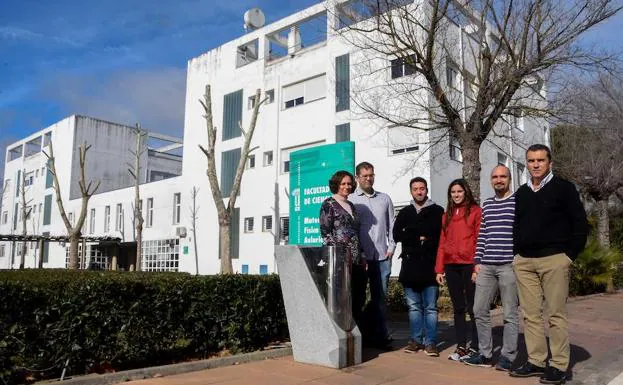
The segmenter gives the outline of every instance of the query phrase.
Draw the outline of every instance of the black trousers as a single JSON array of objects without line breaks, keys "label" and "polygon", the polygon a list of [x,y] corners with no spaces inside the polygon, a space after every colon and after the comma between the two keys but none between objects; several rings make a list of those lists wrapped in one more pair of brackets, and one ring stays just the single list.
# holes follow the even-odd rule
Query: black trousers
[{"label": "black trousers", "polygon": [[[467,340],[468,326],[471,330],[471,339],[470,348],[474,349],[478,352],[478,337],[473,310],[475,291],[475,284],[471,280],[474,264],[447,264],[445,267],[445,276],[453,308],[454,316],[454,322],[457,344],[460,347],[467,347]],[[466,313],[470,315],[471,325],[466,321]]]}]

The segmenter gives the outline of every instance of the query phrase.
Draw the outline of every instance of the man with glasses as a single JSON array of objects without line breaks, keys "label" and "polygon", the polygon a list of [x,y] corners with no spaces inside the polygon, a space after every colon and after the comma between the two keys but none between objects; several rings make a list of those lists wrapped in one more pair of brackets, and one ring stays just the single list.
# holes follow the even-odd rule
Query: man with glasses
[{"label": "man with glasses", "polygon": [[[367,162],[362,162],[356,166],[356,174],[357,188],[348,198],[354,205],[361,221],[360,234],[361,247],[366,266],[358,267],[353,267],[352,281],[353,303],[353,316],[362,332],[365,345],[387,350],[391,349],[391,341],[388,330],[386,316],[387,311],[386,300],[389,278],[391,271],[391,263],[395,245],[392,235],[392,231],[394,220],[394,208],[391,199],[387,194],[377,191],[373,188],[375,175],[373,165]],[[364,306],[368,281],[370,285],[371,299],[365,311]],[[363,314],[367,315],[364,320]]]}]

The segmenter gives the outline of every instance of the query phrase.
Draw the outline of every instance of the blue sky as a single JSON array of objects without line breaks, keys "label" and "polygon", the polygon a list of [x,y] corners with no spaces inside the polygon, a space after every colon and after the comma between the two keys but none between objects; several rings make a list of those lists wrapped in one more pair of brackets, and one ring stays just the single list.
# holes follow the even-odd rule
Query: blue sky
[{"label": "blue sky", "polygon": [[[180,135],[183,130],[186,61],[242,34],[242,15],[247,8],[256,7],[263,9],[269,23],[313,4],[319,0],[226,0],[102,0],[96,1],[60,0],[0,0],[0,147],[51,124],[73,113],[88,115],[127,124],[140,122],[146,129]],[[623,23],[621,14],[586,37],[586,42],[621,51],[620,32]]]},{"label": "blue sky", "polygon": [[0,0],[0,146],[45,127],[73,113],[83,114],[129,124],[139,122],[148,129],[181,135],[183,128],[184,100],[187,61],[223,43],[243,34],[243,13],[247,8],[258,7],[264,10],[268,23],[314,4],[317,0],[284,1],[250,0],[219,1],[215,0],[109,0],[89,1],[67,0]]}]

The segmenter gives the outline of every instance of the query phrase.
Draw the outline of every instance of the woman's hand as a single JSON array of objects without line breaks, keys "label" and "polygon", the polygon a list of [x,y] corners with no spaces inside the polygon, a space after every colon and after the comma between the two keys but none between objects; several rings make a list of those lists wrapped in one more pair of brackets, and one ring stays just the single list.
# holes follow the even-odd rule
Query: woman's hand
[{"label": "woman's hand", "polygon": [[444,285],[445,281],[445,274],[437,274],[436,276],[436,280],[439,285]]}]

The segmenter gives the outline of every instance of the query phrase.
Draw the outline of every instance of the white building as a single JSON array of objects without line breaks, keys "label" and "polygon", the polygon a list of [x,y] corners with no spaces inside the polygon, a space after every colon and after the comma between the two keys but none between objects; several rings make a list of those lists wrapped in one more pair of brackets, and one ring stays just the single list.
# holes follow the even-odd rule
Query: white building
[{"label": "white building", "polygon": [[[27,234],[48,235],[66,235],[67,231],[59,213],[51,175],[48,171],[49,144],[52,142],[61,195],[68,218],[74,224],[80,213],[81,197],[78,183],[80,174],[78,146],[85,142],[91,146],[87,153],[85,172],[88,181],[101,182],[96,194],[91,198],[82,233],[88,236],[104,236],[119,237],[122,241],[119,258],[120,267],[128,267],[133,261],[129,254],[134,240],[132,206],[134,199],[133,180],[128,171],[128,164],[133,165],[135,158],[131,151],[135,150],[135,138],[134,128],[92,118],[74,115],[8,146],[6,154],[5,177],[5,188],[0,216],[0,235],[22,234],[21,179],[25,177],[25,189],[27,211],[32,210],[27,221]],[[151,216],[145,224],[144,234],[152,240],[161,240],[176,244],[175,229],[172,218],[170,227],[160,226],[157,230],[153,228],[153,214],[166,210],[173,210],[173,193],[169,194],[181,174],[182,164],[181,156],[168,153],[182,146],[180,139],[158,134],[148,133],[150,139],[169,144],[161,148],[144,148],[141,152],[141,189],[147,209]],[[35,267],[42,256],[44,267],[66,267],[66,245],[55,243],[48,244],[41,253],[36,242],[28,244],[25,267]],[[22,248],[18,243],[0,242],[0,268],[18,267]],[[96,263],[103,267],[110,266],[110,250],[107,255],[105,245],[90,244],[85,265]],[[150,248],[153,242],[145,245]]]},{"label": "white building", "polygon": [[[348,93],[356,89],[357,68],[364,56],[334,33],[336,9],[329,3],[321,3],[258,29],[188,61],[182,176],[142,185],[141,192],[144,201],[154,199],[144,207],[147,222],[153,221],[144,231],[144,250],[160,250],[152,257],[170,260],[165,269],[195,273],[194,241],[199,253],[198,269],[201,274],[217,273],[220,267],[217,217],[205,171],[207,159],[197,146],[208,142],[202,107],[197,100],[202,99],[206,84],[211,85],[213,115],[217,133],[216,158],[222,189],[228,194],[243,143],[238,123],[248,126],[257,88],[263,90],[269,99],[261,108],[252,146],[257,148],[248,161],[232,227],[233,263],[235,271],[243,273],[274,273],[274,243],[285,240],[288,223],[289,153],[305,147],[351,140],[356,143],[356,162],[369,161],[375,166],[376,188],[392,196],[396,209],[410,203],[408,183],[413,176],[422,176],[429,181],[430,197],[445,206],[447,186],[451,180],[461,176],[461,165],[459,148],[447,138],[436,141],[435,133],[409,131],[360,117]],[[481,147],[482,178],[481,191],[483,196],[492,195],[488,175],[494,164],[503,163],[511,168],[516,186],[525,181],[524,143],[547,142],[547,125],[530,119],[519,118],[511,125],[501,126],[514,140],[493,137]],[[95,235],[116,234],[126,241],[132,241],[130,204],[133,200],[133,189],[111,177],[105,188],[92,198],[89,208],[95,211]],[[375,83],[389,82],[404,76],[413,76],[392,57],[376,59]],[[10,178],[30,162],[29,156],[11,160],[12,149],[44,134],[47,129],[12,146],[8,150],[5,178]],[[197,238],[193,239],[191,228],[191,190],[194,186],[199,189],[198,204]],[[64,267],[64,251],[50,249],[51,258],[46,266]],[[52,223],[45,231],[63,233],[64,229],[52,204]],[[459,73],[448,64],[446,81],[462,84]],[[118,231],[115,219],[105,223],[109,207],[111,217],[116,218],[119,203],[124,231]],[[98,162],[99,173],[89,178],[113,174],[111,164]],[[69,156],[56,166],[68,172],[74,167]],[[0,233],[15,231],[2,221]],[[79,200],[73,200],[69,205],[74,212],[79,209]],[[37,167],[43,167],[46,159],[37,155]],[[14,202],[4,207],[11,219]],[[51,194],[51,190],[36,190],[39,197]],[[9,189],[9,202],[15,200],[15,189]],[[0,253],[0,266],[7,266],[7,251],[3,260]],[[187,237],[177,237],[176,233],[187,231]],[[58,137],[64,143],[79,143]],[[53,127],[63,127],[65,119]],[[281,234],[273,234],[280,224]],[[455,33],[464,32],[457,26]],[[433,147],[424,144],[437,142]],[[67,186],[62,193],[69,194]]]}]

